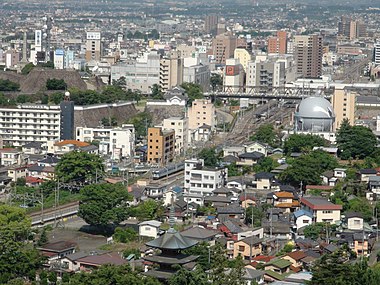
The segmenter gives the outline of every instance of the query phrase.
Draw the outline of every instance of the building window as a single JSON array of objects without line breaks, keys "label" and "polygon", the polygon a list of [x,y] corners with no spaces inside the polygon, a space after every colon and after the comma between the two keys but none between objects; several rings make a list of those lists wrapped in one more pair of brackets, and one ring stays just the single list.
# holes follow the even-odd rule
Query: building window
[{"label": "building window", "polygon": [[245,246],[239,246],[239,251],[243,252],[245,250]]},{"label": "building window", "polygon": [[331,214],[332,212],[332,210],[323,210],[322,213],[325,214]]}]

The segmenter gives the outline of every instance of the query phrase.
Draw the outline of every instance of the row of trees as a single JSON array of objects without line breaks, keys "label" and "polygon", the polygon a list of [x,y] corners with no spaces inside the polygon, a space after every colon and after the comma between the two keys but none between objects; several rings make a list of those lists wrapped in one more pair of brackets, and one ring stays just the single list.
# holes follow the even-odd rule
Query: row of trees
[{"label": "row of trees", "polygon": [[20,87],[20,85],[19,84],[9,80],[5,79],[0,79],[0,91],[18,91]]}]

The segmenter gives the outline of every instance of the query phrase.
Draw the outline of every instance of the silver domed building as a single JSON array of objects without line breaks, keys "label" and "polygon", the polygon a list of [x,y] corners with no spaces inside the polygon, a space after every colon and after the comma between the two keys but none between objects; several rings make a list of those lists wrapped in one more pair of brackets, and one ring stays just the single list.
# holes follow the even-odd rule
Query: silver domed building
[{"label": "silver domed building", "polygon": [[295,131],[302,132],[318,133],[325,132],[332,132],[333,127],[335,119],[335,115],[332,107],[329,101],[321,97],[309,97],[302,100],[300,104],[297,106],[294,118],[295,120]]}]

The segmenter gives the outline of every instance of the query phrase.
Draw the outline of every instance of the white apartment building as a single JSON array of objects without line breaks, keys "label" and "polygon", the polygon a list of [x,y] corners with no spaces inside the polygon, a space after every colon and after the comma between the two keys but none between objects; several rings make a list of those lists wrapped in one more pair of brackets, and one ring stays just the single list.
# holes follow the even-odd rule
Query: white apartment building
[{"label": "white apartment building", "polygon": [[141,91],[143,93],[151,93],[151,86],[155,84],[159,84],[160,68],[160,55],[155,51],[150,51],[149,53],[145,53],[142,57],[138,58],[134,61],[115,65],[111,66],[111,82],[120,78],[125,77],[128,88]]},{"label": "white apartment building", "polygon": [[184,187],[188,193],[193,194],[199,194],[204,196],[208,196],[212,194],[212,191],[225,185],[228,177],[227,169],[219,169],[217,168],[213,169],[204,167],[204,161],[201,159],[191,159],[189,160],[185,160],[185,168],[184,183]]},{"label": "white apartment building", "polygon": [[276,60],[266,59],[268,60],[262,61],[258,60],[249,62],[247,69],[246,83],[248,87],[280,87],[285,85],[286,76],[285,69],[285,62],[280,61]]},{"label": "white apartment building", "polygon": [[99,153],[103,155],[111,155],[115,159],[119,159],[123,157],[131,157],[133,153],[135,141],[135,129],[133,125],[122,125],[122,128],[114,128],[100,127],[96,128],[82,127],[76,127],[76,140],[87,142],[98,141],[99,143]]},{"label": "white apartment building", "polygon": [[189,120],[189,129],[191,130],[195,130],[204,125],[206,125],[210,126],[212,130],[214,130],[216,123],[216,114],[215,107],[211,100],[201,99],[197,99],[192,102],[192,106],[189,110],[188,116]]},{"label": "white apartment building", "polygon": [[175,134],[175,151],[176,155],[180,155],[185,153],[187,151],[188,147],[188,135],[189,129],[188,122],[188,118],[174,117],[170,117],[172,118],[164,119],[163,122],[163,129],[166,130],[174,130]]},{"label": "white apartment building", "polygon": [[61,128],[61,117],[60,106],[34,105],[27,105],[23,104],[13,108],[0,108],[0,136],[2,137],[4,145],[11,145],[18,147],[30,142],[38,142],[45,143],[48,141],[55,141],[60,140]]},{"label": "white apartment building", "polygon": [[373,60],[376,66],[379,66],[380,64],[380,42],[378,42],[374,44],[374,47]]}]

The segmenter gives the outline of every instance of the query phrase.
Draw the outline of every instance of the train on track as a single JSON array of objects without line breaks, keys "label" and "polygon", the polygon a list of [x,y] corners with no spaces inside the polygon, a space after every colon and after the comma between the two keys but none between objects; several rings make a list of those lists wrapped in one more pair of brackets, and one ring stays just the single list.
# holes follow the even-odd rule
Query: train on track
[{"label": "train on track", "polygon": [[163,168],[161,168],[152,172],[153,181],[154,180],[158,180],[162,178],[167,177],[171,175],[179,172],[184,170],[185,165],[184,162],[179,163],[173,164]]}]

